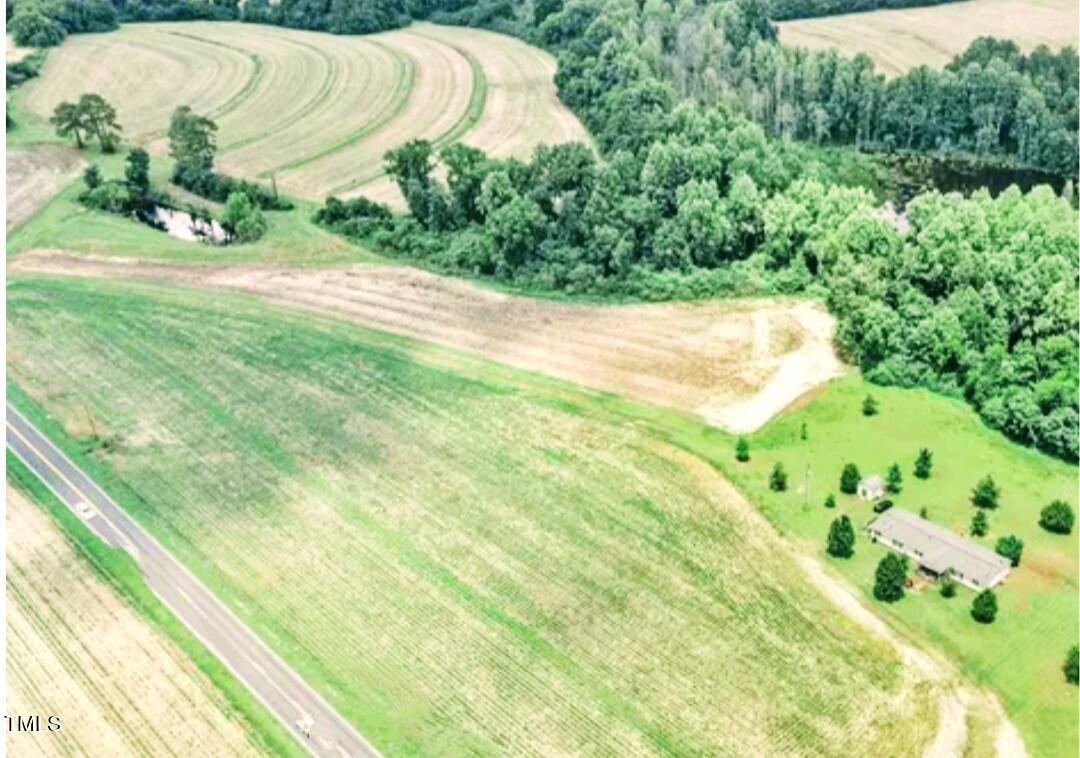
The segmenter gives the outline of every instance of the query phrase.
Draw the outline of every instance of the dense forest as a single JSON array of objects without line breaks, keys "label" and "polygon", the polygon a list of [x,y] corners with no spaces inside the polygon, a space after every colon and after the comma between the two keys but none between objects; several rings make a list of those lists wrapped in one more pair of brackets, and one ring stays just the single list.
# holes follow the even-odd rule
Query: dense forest
[{"label": "dense forest", "polygon": [[[839,321],[837,347],[875,381],[930,388],[969,400],[989,424],[1016,439],[1072,461],[1078,456],[1078,215],[1071,203],[1044,187],[1024,195],[1014,188],[994,199],[985,191],[968,198],[929,192],[910,203],[904,232],[867,190],[842,186],[797,143],[773,138],[738,108],[684,96],[657,58],[647,35],[648,19],[633,0],[604,4],[578,3],[547,13],[530,33],[559,53],[558,85],[561,96],[591,128],[602,160],[586,145],[541,147],[530,162],[492,159],[477,150],[456,144],[436,155],[427,142],[412,142],[387,155],[387,171],[397,180],[411,213],[401,217],[367,200],[328,201],[316,221],[387,252],[445,270],[494,277],[520,286],[652,299],[733,294],[803,293],[823,295]],[[759,40],[769,25],[756,16],[731,14],[724,25],[733,42]],[[438,163],[445,169],[446,182],[436,179]]]}]

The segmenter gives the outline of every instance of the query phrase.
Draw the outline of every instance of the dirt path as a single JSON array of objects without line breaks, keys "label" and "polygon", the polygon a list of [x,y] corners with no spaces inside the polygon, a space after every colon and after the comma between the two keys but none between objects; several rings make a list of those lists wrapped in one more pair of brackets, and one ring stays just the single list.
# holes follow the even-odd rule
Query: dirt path
[{"label": "dirt path", "polygon": [[119,258],[82,256],[42,250],[21,254],[9,269],[152,280],[239,291],[270,301],[453,347],[522,368],[536,370],[590,387],[696,413],[711,423],[735,432],[754,430],[801,396],[844,370],[831,347],[832,319],[819,304],[805,301],[750,300],[611,306],[566,303],[514,296],[408,267],[361,265],[292,268],[261,265],[215,266],[174,265]]}]

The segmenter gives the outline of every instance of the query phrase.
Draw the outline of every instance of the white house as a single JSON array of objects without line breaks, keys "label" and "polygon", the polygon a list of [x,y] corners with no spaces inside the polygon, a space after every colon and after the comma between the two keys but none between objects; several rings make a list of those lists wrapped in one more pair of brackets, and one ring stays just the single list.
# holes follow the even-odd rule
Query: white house
[{"label": "white house", "polygon": [[894,508],[875,518],[866,529],[873,540],[887,545],[909,556],[927,573],[938,576],[948,573],[960,583],[977,591],[993,587],[1005,579],[1011,569],[1011,561],[944,528],[903,509]]},{"label": "white house", "polygon": [[886,493],[886,487],[883,478],[876,473],[864,478],[859,482],[857,490],[858,497],[864,500],[874,500],[883,497]]}]

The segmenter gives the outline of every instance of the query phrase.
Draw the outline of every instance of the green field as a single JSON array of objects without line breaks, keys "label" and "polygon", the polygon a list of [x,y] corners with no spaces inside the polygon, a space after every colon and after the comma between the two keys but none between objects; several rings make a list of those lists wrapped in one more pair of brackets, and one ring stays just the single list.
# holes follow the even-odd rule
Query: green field
[{"label": "green field", "polygon": [[[884,473],[889,464],[899,462],[904,474],[903,491],[894,499],[897,505],[918,513],[925,506],[929,519],[966,535],[974,509],[969,492],[980,478],[990,473],[1002,490],[1001,506],[990,515],[990,534],[976,541],[992,550],[999,535],[1014,534],[1025,540],[1022,562],[998,591],[1000,612],[992,626],[979,625],[968,616],[973,593],[963,588],[953,600],[942,599],[934,586],[918,591],[895,605],[875,604],[888,618],[913,635],[945,650],[968,674],[998,691],[1033,756],[1074,756],[1078,740],[1076,687],[1066,683],[1061,671],[1066,652],[1078,640],[1078,541],[1076,532],[1068,536],[1052,535],[1037,525],[1039,510],[1052,499],[1061,498],[1077,506],[1077,469],[1011,443],[981,424],[966,406],[925,391],[873,387],[854,377],[835,382],[809,404],[782,416],[752,437],[753,461],[742,467],[728,456],[724,468],[787,536],[803,544],[860,586],[870,603],[874,567],[885,551],[859,535],[853,560],[829,559],[824,549],[829,522],[841,513],[849,514],[858,531],[874,515],[868,504],[839,492],[839,475],[845,462],[855,462],[863,474]],[[791,473],[792,488],[784,494],[772,493],[767,486],[768,472],[777,460]],[[911,471],[919,448],[932,448],[935,463],[930,480],[916,480]],[[879,399],[880,415],[865,418],[859,409],[867,392]],[[822,507],[828,492],[837,495],[836,511]],[[806,473],[810,481],[809,507],[804,507]],[[809,440],[799,438],[805,422]]]},{"label": "green field", "polygon": [[857,752],[919,753],[936,727],[932,688],[900,665],[894,648],[846,619],[801,573],[789,549],[710,467],[678,446],[699,443],[726,450],[731,440],[691,419],[425,345],[337,323],[271,311],[249,300],[104,282],[26,277],[8,283],[9,395],[89,467],[132,512],[386,753],[739,753],[845,755]]}]

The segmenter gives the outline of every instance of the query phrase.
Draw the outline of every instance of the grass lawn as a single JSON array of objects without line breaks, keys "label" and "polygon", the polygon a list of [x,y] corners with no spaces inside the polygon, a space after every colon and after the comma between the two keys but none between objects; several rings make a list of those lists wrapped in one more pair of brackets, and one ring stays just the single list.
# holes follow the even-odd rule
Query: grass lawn
[{"label": "grass lawn", "polygon": [[[964,671],[998,691],[1033,755],[1065,756],[1076,755],[1078,698],[1076,687],[1065,683],[1061,669],[1067,649],[1078,641],[1078,537],[1049,534],[1037,525],[1039,510],[1055,497],[1077,505],[1077,468],[1013,444],[981,424],[966,405],[924,391],[874,387],[853,376],[832,383],[815,399],[779,418],[751,438],[752,462],[740,466],[727,454],[721,466],[787,536],[804,543],[855,583],[869,600],[900,627],[941,647],[962,664]],[[855,462],[861,473],[884,473],[890,463],[899,462],[904,474],[902,493],[892,498],[897,505],[917,513],[925,507],[931,520],[966,535],[974,509],[969,494],[978,479],[990,473],[1002,490],[999,509],[990,513],[990,534],[975,541],[992,550],[998,537],[1013,533],[1025,541],[1022,562],[998,591],[999,616],[991,626],[979,625],[968,616],[974,593],[962,587],[954,599],[943,599],[933,586],[915,592],[892,606],[871,600],[874,567],[885,551],[864,538],[860,529],[874,516],[868,504],[839,492],[839,475],[845,462]],[[848,561],[829,558],[824,549],[829,522],[843,512],[850,516],[858,533],[855,557]],[[789,474],[790,490],[779,494],[767,489],[768,472],[780,460]],[[933,450],[932,478],[919,481],[911,472],[920,447]],[[869,392],[879,401],[879,415],[863,417],[860,403]],[[822,506],[828,492],[838,497],[835,511]],[[809,471],[809,506],[804,506],[804,480]],[[800,429],[805,422],[809,440],[800,440]]]},{"label": "grass lawn", "polygon": [[[232,262],[253,261],[299,265],[310,263],[358,262],[378,260],[376,256],[336,235],[326,232],[310,221],[317,204],[299,200],[292,211],[264,212],[270,229],[257,243],[215,246],[177,239],[133,219],[88,209],[78,202],[77,197],[84,189],[81,181],[76,181],[55,196],[25,223],[13,230],[7,237],[8,256],[33,248],[59,248],[85,253],[196,262]],[[222,206],[191,194],[168,183],[172,160],[166,156],[154,155],[151,160],[153,184],[171,195],[182,205],[191,203],[220,214]],[[123,177],[125,152],[106,156],[92,148],[85,151],[86,161],[97,164],[106,178]],[[33,145],[20,145],[27,150]]]},{"label": "grass lawn", "polygon": [[684,416],[475,359],[450,350],[327,320],[275,311],[245,298],[97,281],[17,276],[8,287],[9,394],[303,675],[387,754],[495,753],[762,754],[920,753],[938,723],[930,690],[900,665],[893,647],[855,626],[798,571],[788,547],[712,468],[664,438],[729,446],[729,439]]}]

